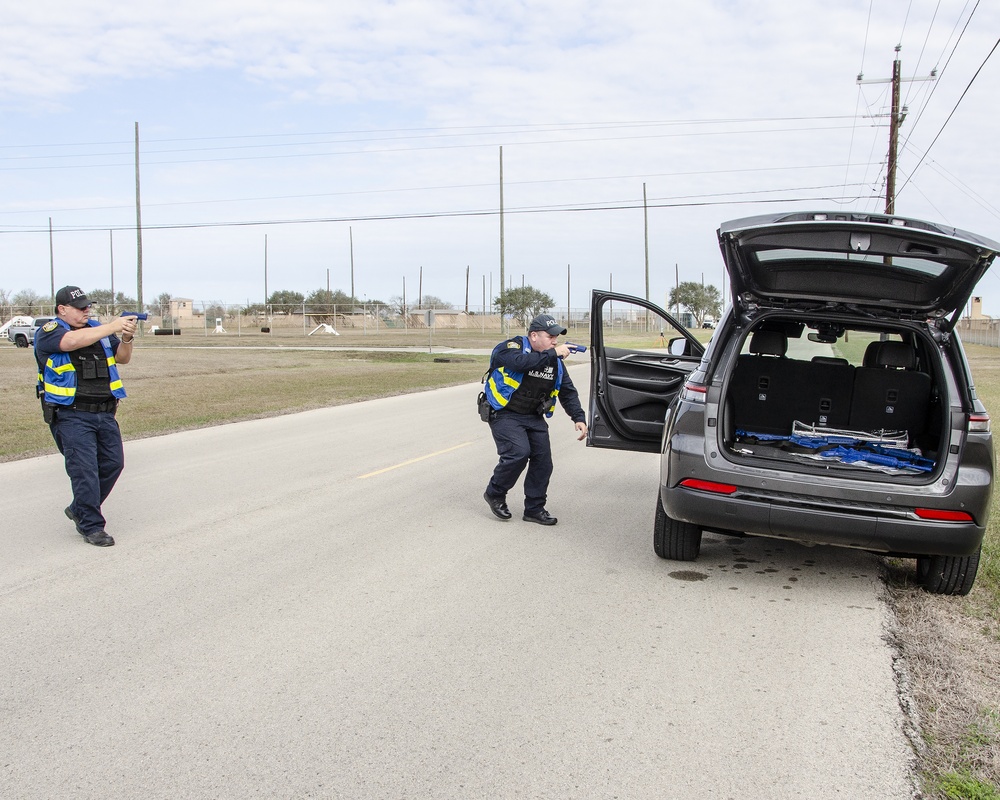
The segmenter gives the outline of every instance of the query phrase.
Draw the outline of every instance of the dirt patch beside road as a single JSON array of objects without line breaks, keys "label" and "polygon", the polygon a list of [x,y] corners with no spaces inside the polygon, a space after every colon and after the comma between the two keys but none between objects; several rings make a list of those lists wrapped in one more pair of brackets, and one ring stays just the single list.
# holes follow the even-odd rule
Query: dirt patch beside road
[{"label": "dirt patch beside road", "polygon": [[924,792],[928,800],[995,800],[1000,797],[1000,692],[1000,623],[995,617],[981,614],[967,598],[932,595],[913,585],[912,562],[890,562],[888,581],[889,594],[899,623],[897,643],[904,662],[920,737],[915,744]]}]

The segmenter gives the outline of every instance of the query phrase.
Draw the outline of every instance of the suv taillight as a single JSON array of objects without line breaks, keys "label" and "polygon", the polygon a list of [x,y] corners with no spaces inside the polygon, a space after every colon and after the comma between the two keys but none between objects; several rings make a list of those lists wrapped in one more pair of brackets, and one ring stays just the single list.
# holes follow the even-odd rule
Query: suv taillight
[{"label": "suv taillight", "polygon": [[985,412],[976,412],[969,415],[968,432],[985,433],[991,432],[991,424],[989,414]]},{"label": "suv taillight", "polygon": [[734,485],[726,484],[694,478],[687,478],[680,481],[680,485],[691,489],[718,494],[731,495],[738,491],[738,487]]},{"label": "suv taillight", "polygon": [[915,508],[915,514],[921,519],[935,521],[962,522],[970,522],[974,521],[972,516],[968,512],[936,509],[920,508]]},{"label": "suv taillight", "polygon": [[703,384],[691,381],[687,381],[684,385],[680,395],[680,400],[689,402],[702,404],[706,403],[707,386]]}]

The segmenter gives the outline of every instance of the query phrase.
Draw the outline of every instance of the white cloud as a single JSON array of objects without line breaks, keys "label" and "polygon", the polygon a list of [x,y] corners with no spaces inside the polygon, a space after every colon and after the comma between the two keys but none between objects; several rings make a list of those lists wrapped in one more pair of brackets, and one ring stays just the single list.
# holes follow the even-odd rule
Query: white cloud
[{"label": "white cloud", "polygon": [[[854,76],[888,77],[895,43],[903,42],[904,75],[942,66],[966,4],[955,0],[914,0],[907,15],[893,4],[870,5],[866,0],[665,3],[661,0],[514,2],[292,2],[185,0],[164,5],[45,1],[7,9],[0,41],[0,168],[44,164],[3,159],[83,151],[31,145],[117,140],[116,156],[88,160],[120,167],[4,171],[10,188],[0,206],[0,231],[56,216],[58,225],[129,225],[131,120],[142,123],[145,218],[149,224],[409,214],[496,208],[498,147],[504,144],[510,253],[527,266],[571,262],[606,286],[607,274],[642,259],[641,211],[517,216],[514,208],[640,200],[643,182],[656,203],[740,193],[745,200],[788,187],[786,196],[875,194],[887,140],[884,119],[849,120],[860,100]],[[989,63],[901,202],[904,213],[948,221],[987,234],[998,227],[995,90],[1000,60]],[[482,271],[496,268],[495,218],[458,218],[447,221],[356,223],[359,246],[387,288],[415,263],[479,262]],[[170,267],[160,279],[202,285],[212,297],[243,297],[247,242],[263,239],[260,227],[151,233],[148,259]],[[995,7],[980,8],[924,116],[913,129],[928,89],[909,83],[903,92],[912,106],[903,134],[912,135],[900,169],[913,169],[995,40],[1000,14]],[[713,231],[719,220],[760,211],[761,206],[654,209],[650,245],[659,262],[710,271],[718,267]],[[331,238],[343,247],[344,225],[269,227],[271,243],[289,257],[289,278],[299,290],[317,286]],[[62,248],[68,268],[102,273],[102,232],[91,244]],[[0,235],[0,258],[47,261],[47,243]],[[375,132],[326,137],[327,144],[310,149],[288,134],[350,130]],[[860,111],[885,112],[884,87],[865,86]],[[194,148],[282,143],[284,148],[194,152]],[[671,125],[598,129],[596,123],[658,121]],[[270,200],[173,206],[165,204],[240,198]],[[207,138],[273,134],[273,139],[224,141]],[[197,289],[156,284],[155,289],[197,295]],[[531,124],[536,130],[521,135],[501,126]],[[563,123],[560,130],[542,132],[541,123]],[[705,124],[713,118],[759,122]],[[568,123],[591,124],[591,130],[568,130]],[[196,142],[158,143],[158,139],[200,139]],[[876,209],[877,199],[852,207]],[[217,159],[257,155],[246,162]]]}]

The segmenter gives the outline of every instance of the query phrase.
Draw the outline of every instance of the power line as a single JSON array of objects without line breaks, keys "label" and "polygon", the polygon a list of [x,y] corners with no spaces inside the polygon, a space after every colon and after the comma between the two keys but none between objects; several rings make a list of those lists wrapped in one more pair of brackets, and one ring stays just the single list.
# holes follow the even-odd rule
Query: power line
[{"label": "power line", "polygon": [[[958,48],[978,7],[980,0],[976,0],[976,4],[970,13],[955,43],[950,52],[944,65],[937,74],[938,80],[934,82],[929,92],[926,100],[922,105],[910,127],[910,131],[904,143],[904,147],[917,128],[922,119],[924,112],[929,106],[932,99],[946,72],[951,60]],[[949,38],[949,42],[954,33],[954,28]],[[957,19],[955,28],[959,22]]]},{"label": "power line", "polygon": [[897,192],[897,195],[905,188],[945,129],[974,82],[989,59],[1000,45],[1000,40],[999,38],[972,77],[938,132],[930,144],[926,149],[920,160],[910,173],[910,175]]},{"label": "power line", "polygon": [[[504,182],[508,186],[549,185],[601,181],[648,180],[653,178],[700,177],[757,173],[849,168],[857,164],[821,164],[713,170],[677,171],[672,172],[563,178]],[[199,205],[303,199],[314,199],[328,197],[342,197],[426,191],[441,191],[463,189],[495,189],[495,182],[485,183],[402,187],[335,192],[183,201],[156,203],[144,203],[144,208],[158,208]],[[110,206],[70,207],[0,211],[0,215],[101,211],[133,209],[133,204]]]},{"label": "power line", "polygon": [[[144,160],[144,167],[168,165],[207,163],[229,163],[239,161],[255,161],[289,159],[316,158],[401,152],[420,152],[495,147],[495,142],[437,145],[428,146],[366,149],[313,153],[295,153],[275,155],[239,156],[198,159]],[[754,135],[773,133],[791,133],[845,130],[847,126],[763,129],[746,131],[702,131],[695,133],[670,133],[627,136],[539,140],[515,142],[515,146],[592,143],[614,141],[635,141],[655,139],[681,138],[695,135],[700,137],[711,136]],[[16,166],[0,167],[0,171],[23,171],[110,168],[133,166],[131,162],[88,164],[56,164],[44,166]]]},{"label": "power line", "polygon": [[[188,223],[145,224],[143,230],[171,230],[339,223],[495,216],[499,215],[499,209],[471,209],[458,211],[421,212],[327,217]],[[701,207],[758,203],[841,202],[845,198],[828,196],[763,199],[755,198],[718,200],[712,199],[697,200],[690,198],[667,198],[646,203],[649,208]],[[505,209],[504,214],[578,213],[635,210],[644,208],[642,201],[604,201],[600,204],[581,203],[572,205],[542,206]],[[134,225],[102,225],[53,227],[54,232],[64,233],[115,230],[127,231],[136,229]],[[805,191],[811,188],[835,188],[839,185],[788,188],[724,194],[693,196],[706,198],[739,196],[794,191]],[[19,230],[0,230],[0,235],[16,233],[48,233],[48,227],[27,226]],[[866,199],[868,195],[860,195],[848,200],[857,201]]]},{"label": "power line", "polygon": [[[704,125],[815,121],[849,119],[846,115],[824,115],[818,116],[766,117],[746,117],[691,119],[648,121],[603,121],[560,123],[530,123],[503,125],[469,126],[448,126],[424,128],[374,129],[296,133],[264,134],[241,134],[220,136],[149,139],[145,141],[146,146],[163,143],[288,138],[371,135],[377,137],[381,135],[407,133],[421,135],[383,137],[395,139],[471,136],[498,134],[552,132],[579,130],[611,130],[619,128],[658,127],[672,127],[688,125]],[[115,145],[130,146],[132,141],[112,141],[108,142],[92,142],[0,145],[0,150],[11,149],[106,146]],[[319,144],[324,142],[289,142],[264,145],[242,145],[238,147],[274,147]],[[93,155],[129,155],[125,152]],[[201,150],[210,148],[191,148],[191,150]],[[372,137],[356,140],[369,141]],[[216,149],[234,149],[233,146]],[[472,131],[472,133],[461,133],[457,131]],[[443,130],[448,133],[432,133]]]}]

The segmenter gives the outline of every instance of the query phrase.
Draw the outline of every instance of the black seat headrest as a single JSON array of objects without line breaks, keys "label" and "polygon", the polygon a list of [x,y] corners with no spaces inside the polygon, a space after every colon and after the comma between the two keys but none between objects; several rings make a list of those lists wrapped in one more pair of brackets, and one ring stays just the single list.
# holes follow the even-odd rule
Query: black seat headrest
[{"label": "black seat headrest", "polygon": [[787,337],[782,333],[777,331],[763,330],[758,330],[753,333],[749,345],[749,353],[757,355],[784,356],[787,349]]},{"label": "black seat headrest", "polygon": [[863,358],[863,367],[876,367],[877,352],[883,342],[879,341],[872,341],[867,346]]},{"label": "black seat headrest", "polygon": [[876,356],[876,363],[877,367],[910,370],[916,367],[916,354],[910,345],[904,342],[887,341],[881,343]]}]

